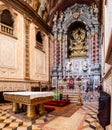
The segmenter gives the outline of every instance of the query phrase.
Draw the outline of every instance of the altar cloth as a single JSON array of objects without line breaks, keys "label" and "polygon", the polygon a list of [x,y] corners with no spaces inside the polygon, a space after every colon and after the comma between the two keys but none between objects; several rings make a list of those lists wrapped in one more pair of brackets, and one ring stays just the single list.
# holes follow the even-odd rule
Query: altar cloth
[{"label": "altar cloth", "polygon": [[33,92],[27,91],[25,92],[4,92],[3,95],[6,94],[11,95],[15,95],[28,96],[31,98],[29,99],[35,99],[33,98],[41,97],[54,96],[54,92]]}]

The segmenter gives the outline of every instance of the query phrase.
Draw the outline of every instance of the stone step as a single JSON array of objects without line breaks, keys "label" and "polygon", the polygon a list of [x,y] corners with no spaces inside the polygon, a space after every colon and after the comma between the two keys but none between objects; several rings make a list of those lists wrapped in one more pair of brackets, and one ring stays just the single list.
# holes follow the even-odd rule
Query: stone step
[{"label": "stone step", "polygon": [[77,105],[78,98],[78,94],[79,96],[78,91],[71,90],[65,89],[62,91],[62,95],[65,95],[63,96],[68,95],[68,100],[70,100],[70,103],[76,103]]},{"label": "stone step", "polygon": [[72,101],[71,99],[70,103],[78,104],[77,103],[77,101]]},{"label": "stone step", "polygon": [[[91,102],[91,101],[95,101],[96,102],[98,101],[98,98],[99,98],[99,93],[98,92],[88,92],[87,94],[86,92],[81,92],[81,97],[82,97],[82,100],[83,102]],[[68,98],[67,99],[69,99],[70,100],[70,102],[74,102],[74,103],[77,103],[77,100],[78,100],[78,95],[79,95],[78,91],[75,91],[75,90],[64,89],[63,91],[60,91],[60,93],[62,93],[62,95],[68,95]],[[65,99],[66,99],[66,98]]]}]

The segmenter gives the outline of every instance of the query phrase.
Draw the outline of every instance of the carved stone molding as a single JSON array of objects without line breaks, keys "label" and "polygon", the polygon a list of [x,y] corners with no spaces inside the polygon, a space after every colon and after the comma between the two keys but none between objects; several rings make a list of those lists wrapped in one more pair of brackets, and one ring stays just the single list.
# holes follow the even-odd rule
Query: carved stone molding
[{"label": "carved stone molding", "polygon": [[26,15],[27,16],[31,19],[32,19],[33,22],[38,26],[44,30],[47,34],[50,33],[51,33],[51,29],[44,21],[40,16],[39,18],[39,16],[31,6],[22,0],[0,0],[3,2],[7,5],[10,5],[11,6],[16,10],[21,13]]},{"label": "carved stone molding", "polygon": [[[14,79],[0,79],[0,91],[31,91],[31,87],[33,86],[34,87],[39,87],[38,84],[39,81],[35,81],[27,80],[29,81],[24,80]],[[43,86],[48,85],[49,87],[49,82],[43,81],[41,81],[42,85]]]},{"label": "carved stone molding", "polygon": [[112,65],[112,31],[111,33],[109,41],[109,44],[106,56],[106,58],[105,62],[111,65]]}]

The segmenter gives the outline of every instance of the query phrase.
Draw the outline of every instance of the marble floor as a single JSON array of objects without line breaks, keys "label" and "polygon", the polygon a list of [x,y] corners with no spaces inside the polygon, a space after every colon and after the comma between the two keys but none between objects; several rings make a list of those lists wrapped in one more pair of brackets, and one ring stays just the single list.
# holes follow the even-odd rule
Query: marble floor
[{"label": "marble floor", "polygon": [[20,118],[22,117],[21,115],[19,116],[12,113],[11,110],[12,104],[10,103],[6,103],[2,104],[1,102],[0,107],[0,130],[104,130],[100,125],[97,118],[98,108],[98,103],[96,102],[86,102],[74,113],[69,117],[57,116],[53,115],[50,113],[43,116],[37,119],[32,121],[28,120],[23,119],[25,118]]}]

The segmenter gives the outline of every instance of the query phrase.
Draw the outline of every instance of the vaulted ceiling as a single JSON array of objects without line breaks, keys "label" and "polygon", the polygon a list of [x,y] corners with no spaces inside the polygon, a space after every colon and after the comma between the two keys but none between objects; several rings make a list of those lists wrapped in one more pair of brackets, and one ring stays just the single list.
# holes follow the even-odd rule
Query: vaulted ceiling
[{"label": "vaulted ceiling", "polygon": [[[94,5],[92,4],[96,4],[98,8],[99,12],[98,14],[99,22],[101,23],[103,19],[102,18],[103,10],[102,6],[103,8],[103,2],[106,0],[31,0],[33,1],[29,0],[30,1],[26,0],[0,0],[7,4],[12,5],[12,7],[21,12],[24,13],[33,19],[36,23],[40,23],[40,26],[46,26],[43,28],[47,28],[47,30],[51,30],[52,28],[53,22],[53,18],[57,11],[59,15],[61,11],[65,11],[67,8],[72,6],[77,3],[80,4],[85,4],[89,6]],[[34,3],[35,1],[36,3],[36,4]]]},{"label": "vaulted ceiling", "polygon": [[49,0],[49,4],[50,10],[49,15],[50,13],[49,19],[49,23],[52,27],[52,23],[53,17],[57,10],[58,12],[63,11],[66,9],[66,8],[71,6],[75,4],[76,3],[82,4],[86,4],[90,6],[90,5],[95,4],[96,4],[99,10],[99,22],[101,22],[100,19],[101,21],[102,10],[102,6],[103,0]]}]

